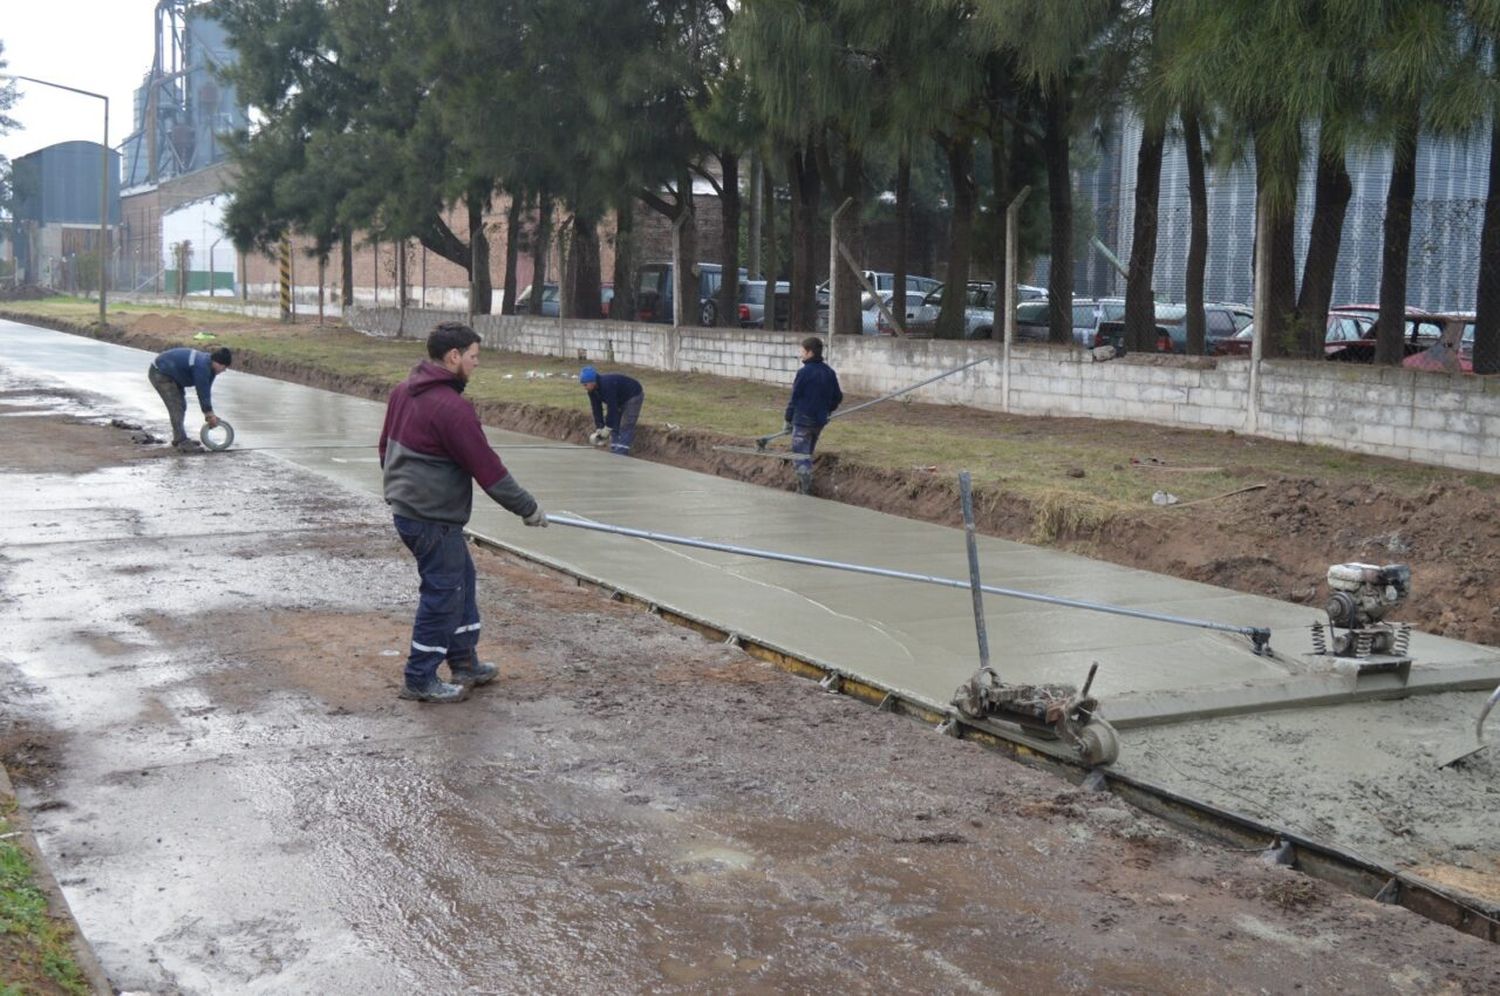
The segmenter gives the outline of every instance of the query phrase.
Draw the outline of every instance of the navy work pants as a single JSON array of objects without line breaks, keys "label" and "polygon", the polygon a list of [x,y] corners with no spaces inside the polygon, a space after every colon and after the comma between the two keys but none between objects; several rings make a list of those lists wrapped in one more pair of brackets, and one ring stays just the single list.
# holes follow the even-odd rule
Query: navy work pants
[{"label": "navy work pants", "polygon": [[810,475],[812,470],[812,459],[816,445],[822,430],[821,426],[809,426],[795,425],[791,437],[791,452],[800,456],[793,461],[794,470],[800,475]]},{"label": "navy work pants", "polygon": [[644,397],[644,391],[630,398],[621,405],[618,428],[611,433],[611,452],[621,455],[629,455]]},{"label": "navy work pants", "polygon": [[461,525],[410,518],[395,514],[394,524],[399,537],[416,558],[420,579],[419,598],[405,673],[407,687],[422,688],[432,679],[444,660],[464,666],[477,659],[475,650],[481,626],[476,598],[476,572]]}]

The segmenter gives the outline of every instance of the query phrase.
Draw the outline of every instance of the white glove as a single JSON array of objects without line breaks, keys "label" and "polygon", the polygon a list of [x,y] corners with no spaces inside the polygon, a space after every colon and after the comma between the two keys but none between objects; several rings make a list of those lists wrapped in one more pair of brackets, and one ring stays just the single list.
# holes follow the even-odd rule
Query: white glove
[{"label": "white glove", "polygon": [[539,504],[538,504],[530,515],[523,517],[523,524],[529,527],[548,527],[548,517]]},{"label": "white glove", "polygon": [[609,443],[611,435],[611,431],[608,427],[596,429],[590,436],[589,440],[592,445],[597,446],[602,446]]}]

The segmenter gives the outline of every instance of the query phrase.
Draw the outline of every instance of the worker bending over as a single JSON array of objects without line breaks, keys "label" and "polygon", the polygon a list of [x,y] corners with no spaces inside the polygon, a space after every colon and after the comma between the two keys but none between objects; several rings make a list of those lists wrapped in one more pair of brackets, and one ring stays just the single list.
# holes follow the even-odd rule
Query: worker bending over
[{"label": "worker bending over", "polygon": [[580,372],[579,381],[588,394],[596,431],[588,439],[594,446],[610,445],[611,452],[621,455],[629,455],[644,396],[642,384],[630,377],[619,374],[600,374],[591,366],[584,366]]},{"label": "worker bending over", "polygon": [[201,445],[187,437],[185,426],[186,388],[194,387],[206,425],[213,429],[219,422],[212,408],[211,390],[214,379],[230,367],[232,360],[231,350],[223,346],[210,353],[186,347],[165,350],[156,356],[148,370],[148,379],[165,404],[172,427],[172,446],[182,452],[202,450]]}]

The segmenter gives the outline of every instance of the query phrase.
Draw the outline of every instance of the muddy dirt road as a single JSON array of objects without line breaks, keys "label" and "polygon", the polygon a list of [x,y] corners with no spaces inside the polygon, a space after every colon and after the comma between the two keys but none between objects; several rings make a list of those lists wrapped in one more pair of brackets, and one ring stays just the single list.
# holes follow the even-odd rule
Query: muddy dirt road
[{"label": "muddy dirt road", "polygon": [[1126,808],[769,668],[525,564],[479,553],[489,656],[502,666],[502,679],[460,707],[423,707],[395,699],[416,575],[376,499],[342,492],[266,455],[179,457],[136,443],[85,398],[50,395],[16,382],[0,383],[0,606],[0,748],[82,927],[118,987],[155,992],[515,992],[583,986],[602,991],[1203,991],[1490,992],[1500,984],[1493,946],[1175,832]]}]

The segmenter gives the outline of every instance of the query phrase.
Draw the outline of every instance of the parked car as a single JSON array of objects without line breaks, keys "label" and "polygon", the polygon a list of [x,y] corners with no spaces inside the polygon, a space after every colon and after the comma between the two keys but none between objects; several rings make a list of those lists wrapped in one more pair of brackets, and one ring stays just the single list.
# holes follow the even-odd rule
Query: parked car
[{"label": "parked car", "polygon": [[[1204,304],[1205,322],[1205,355],[1222,355],[1222,344],[1253,321],[1253,310],[1244,304]],[[1159,329],[1157,347],[1158,351],[1185,354],[1187,349],[1186,307],[1182,305],[1159,305],[1156,309],[1156,319]]]},{"label": "parked car", "polygon": [[[1205,304],[1205,355],[1221,355],[1234,352],[1239,348],[1230,344],[1238,332],[1248,326],[1253,319],[1253,313],[1248,306],[1230,304]],[[1156,303],[1155,308],[1155,350],[1159,352],[1185,354],[1187,350],[1186,307],[1180,304]],[[1123,303],[1120,304],[1119,317],[1101,322],[1091,345],[1113,345],[1119,348],[1124,339],[1124,324]]]},{"label": "parked car", "polygon": [[[933,278],[919,275],[907,275],[906,282],[908,297],[914,296],[923,297],[941,286],[941,282]],[[879,292],[889,292],[893,294],[895,289],[895,273],[881,271],[865,270],[862,276]],[[821,310],[828,307],[830,291],[830,282],[825,280],[818,285],[816,293],[817,305]]]},{"label": "parked car", "polygon": [[[559,286],[554,283],[544,283],[542,291],[540,315],[551,317],[557,317],[560,312],[560,299]],[[530,315],[533,286],[529,284],[517,295],[516,306],[517,313]]]},{"label": "parked car", "polygon": [[[995,286],[992,282],[972,281],[967,284],[964,312],[964,339],[991,339],[994,332]],[[930,292],[922,301],[921,305],[912,312],[907,328],[908,333],[931,334],[937,323],[946,289],[945,285]]]},{"label": "parked car", "polygon": [[1050,334],[1050,303],[1047,298],[1025,300],[1017,305],[1015,337],[1016,341],[1047,342]]},{"label": "parked car", "polygon": [[1403,366],[1409,368],[1454,373],[1472,374],[1475,327],[1475,316],[1471,313],[1454,313],[1435,316],[1443,320],[1443,331],[1436,342],[1423,351],[1409,355],[1403,360]]},{"label": "parked car", "polygon": [[[1326,327],[1324,349],[1326,359],[1340,362],[1371,363],[1374,355],[1373,319],[1367,315],[1330,312]],[[1245,326],[1233,336],[1220,344],[1220,355],[1251,355],[1254,335],[1254,325]]]},{"label": "parked car", "polygon": [[[540,315],[548,317],[558,317],[560,313],[560,292],[559,285],[552,283],[543,283]],[[603,283],[601,287],[601,306],[599,314],[585,317],[594,318],[608,315],[610,302],[613,297],[613,283]],[[533,285],[527,285],[517,296],[516,309],[518,314],[529,314]]]},{"label": "parked car", "polygon": [[1107,321],[1117,321],[1123,319],[1125,303],[1121,298],[1094,299],[1086,298],[1074,298],[1072,304],[1073,315],[1072,322],[1074,343],[1087,348],[1100,344],[1098,330],[1101,323]]},{"label": "parked car", "polygon": [[[1408,306],[1405,310],[1406,327],[1403,334],[1405,355],[1409,356],[1423,351],[1435,343],[1442,334],[1445,323],[1445,316]],[[1330,310],[1345,314],[1354,314],[1367,317],[1373,322],[1378,321],[1379,306],[1368,304],[1341,305]]]},{"label": "parked car", "polygon": [[[675,294],[674,267],[672,262],[644,264],[638,272],[637,289],[637,317],[642,321],[672,323]],[[717,296],[723,277],[723,267],[719,264],[701,262],[697,265],[699,280],[698,292],[699,298],[694,309],[688,311],[687,318],[705,327],[715,327],[719,322]],[[740,281],[748,280],[748,270],[740,268],[737,275]]]},{"label": "parked car", "polygon": [[[741,281],[738,302],[738,318],[740,326],[746,328],[765,328],[767,280]],[[781,331],[789,326],[790,297],[790,284],[785,281],[776,282],[772,295],[772,327]]]}]

